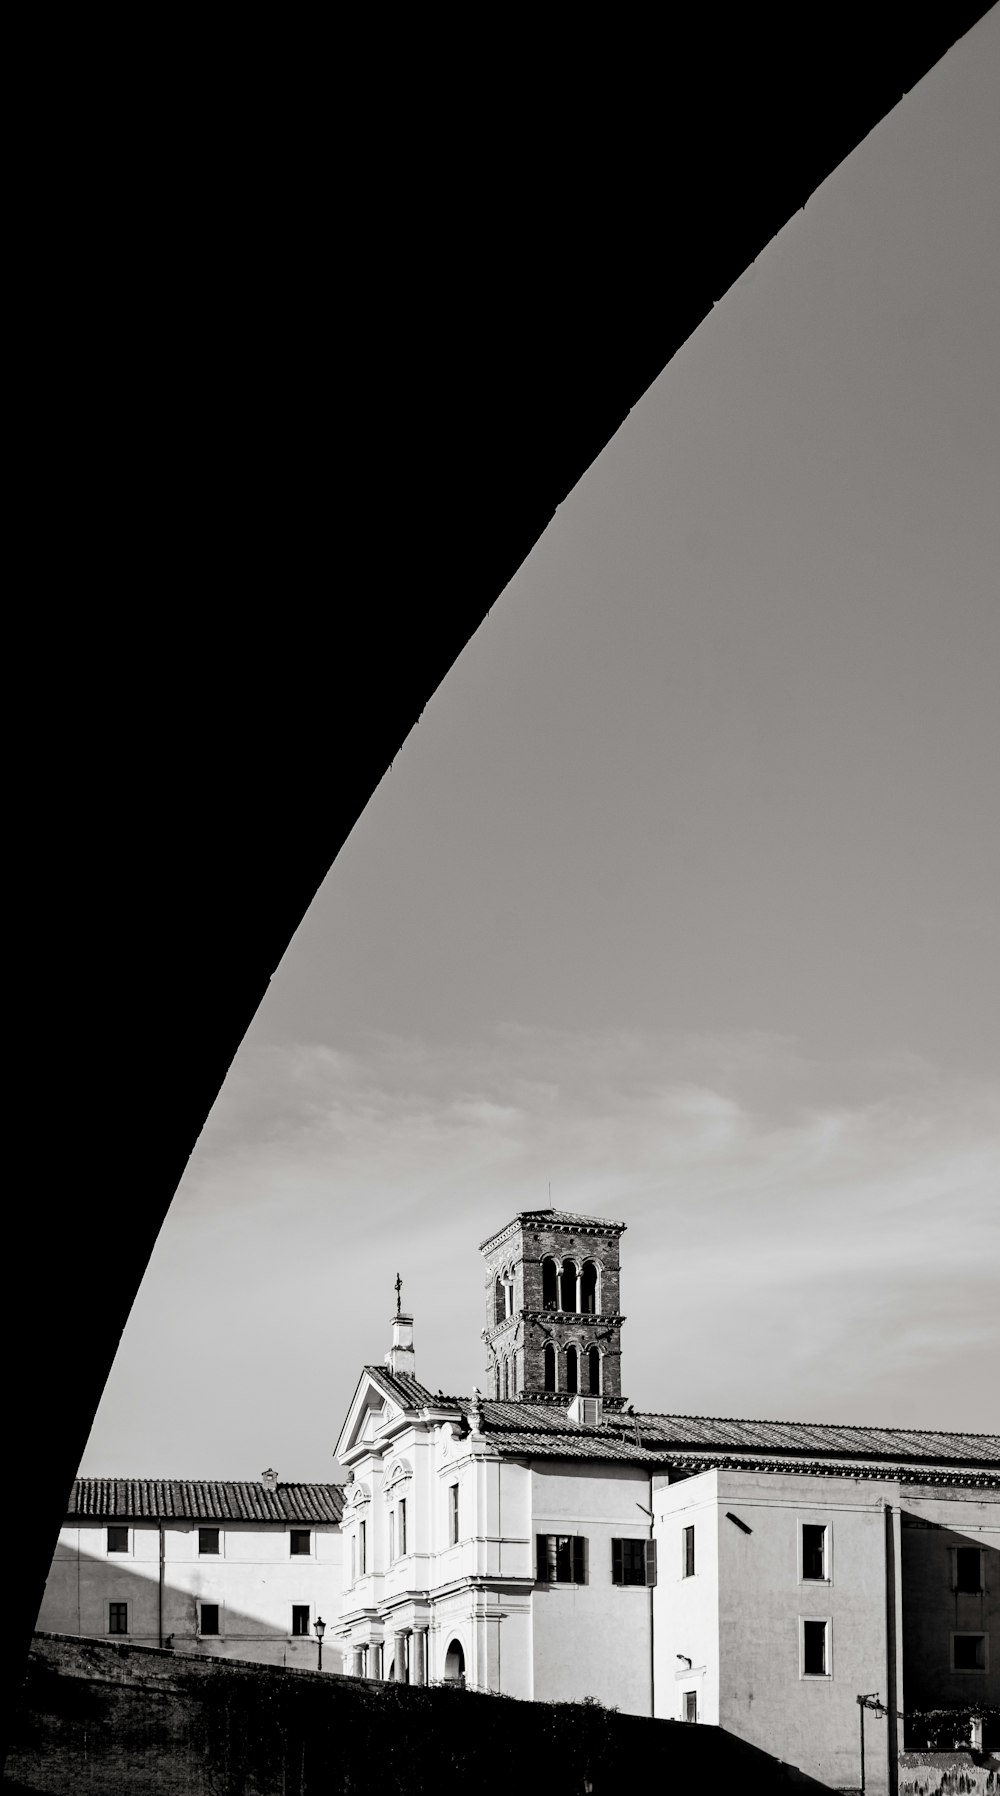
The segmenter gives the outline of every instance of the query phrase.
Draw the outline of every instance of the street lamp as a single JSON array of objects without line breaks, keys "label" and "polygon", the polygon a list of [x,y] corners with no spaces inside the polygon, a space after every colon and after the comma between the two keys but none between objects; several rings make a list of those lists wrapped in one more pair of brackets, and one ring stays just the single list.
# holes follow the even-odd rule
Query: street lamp
[{"label": "street lamp", "polygon": [[872,1710],[878,1715],[889,1715],[888,1707],[881,1704],[880,1696],[876,1693],[859,1694],[856,1699],[859,1706],[860,1728],[860,1766],[861,1778],[860,1789],[863,1796],[866,1790],[865,1753],[865,1737],[864,1718],[866,1709]]},{"label": "street lamp", "polygon": [[327,1625],[321,1616],[317,1616],[314,1625],[314,1630],[317,1638],[318,1648],[318,1671],[322,1671],[322,1663],[323,1639]]}]

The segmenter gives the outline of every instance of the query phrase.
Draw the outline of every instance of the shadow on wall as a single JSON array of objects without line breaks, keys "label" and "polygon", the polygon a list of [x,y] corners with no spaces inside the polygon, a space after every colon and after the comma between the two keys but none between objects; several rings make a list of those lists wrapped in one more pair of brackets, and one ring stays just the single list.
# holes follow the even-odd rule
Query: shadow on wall
[{"label": "shadow on wall", "polygon": [[983,1746],[996,1745],[1000,1726],[1000,1551],[973,1528],[964,1533],[905,1509],[901,1515],[902,1603],[905,1733],[907,1749],[968,1744],[970,1715],[985,1715]]},{"label": "shadow on wall", "polygon": [[[248,1603],[226,1597],[227,1570],[245,1574],[253,1568],[219,1561],[217,1578],[206,1560],[192,1562],[199,1589],[183,1588],[165,1577],[161,1592],[156,1561],[149,1562],[149,1576],[124,1562],[63,1548],[53,1563],[37,1623],[38,1630],[116,1645],[130,1644],[218,1658],[231,1658],[308,1670],[318,1669],[319,1651],[313,1625],[318,1615],[335,1622],[338,1598],[321,1564],[316,1566],[316,1587],[303,1594],[297,1619],[289,1598],[284,1616],[254,1614]],[[322,1672],[342,1673],[344,1666],[340,1650],[327,1638],[322,1651]],[[296,1618],[303,1633],[295,1633]]]}]

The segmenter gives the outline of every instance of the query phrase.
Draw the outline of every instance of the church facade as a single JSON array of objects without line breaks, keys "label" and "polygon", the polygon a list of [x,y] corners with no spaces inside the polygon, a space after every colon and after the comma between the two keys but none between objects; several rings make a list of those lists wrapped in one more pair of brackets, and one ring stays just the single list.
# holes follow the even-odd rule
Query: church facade
[{"label": "church facade", "polygon": [[867,1788],[894,1792],[906,1715],[932,1707],[1000,1705],[1000,1439],[994,1436],[633,1413],[622,1392],[619,1223],[548,1208],[520,1213],[483,1243],[485,1389],[460,1398],[433,1391],[417,1379],[411,1317],[397,1309],[386,1364],[365,1366],[335,1451],[348,1473],[343,1512],[344,1587],[338,1634],[348,1672],[415,1682],[454,1680],[528,1700],[601,1700],[629,1713],[718,1724],[834,1786],[858,1784],[859,1725],[867,1728]]}]

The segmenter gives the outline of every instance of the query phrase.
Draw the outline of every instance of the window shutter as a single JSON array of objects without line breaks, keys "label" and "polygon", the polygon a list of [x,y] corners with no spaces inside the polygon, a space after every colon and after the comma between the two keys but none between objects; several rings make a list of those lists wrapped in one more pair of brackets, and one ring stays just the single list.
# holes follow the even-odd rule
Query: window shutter
[{"label": "window shutter", "polygon": [[573,1544],[573,1579],[575,1583],[584,1584],[588,1583],[588,1542],[586,1537],[574,1537]]},{"label": "window shutter", "polygon": [[623,1544],[621,1539],[612,1539],[612,1582],[618,1586],[624,1582],[623,1563]]},{"label": "window shutter", "polygon": [[645,1547],[645,1582],[647,1586],[655,1586],[657,1581],[656,1540],[651,1540],[644,1543]]},{"label": "window shutter", "polygon": [[536,1536],[536,1576],[538,1581],[547,1581],[547,1537],[540,1534]]}]

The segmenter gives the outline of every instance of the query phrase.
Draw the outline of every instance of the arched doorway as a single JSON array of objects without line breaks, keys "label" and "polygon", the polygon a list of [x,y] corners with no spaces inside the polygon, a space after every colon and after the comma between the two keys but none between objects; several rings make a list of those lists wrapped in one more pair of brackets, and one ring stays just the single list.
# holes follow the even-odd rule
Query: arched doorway
[{"label": "arched doorway", "polygon": [[464,1688],[465,1682],[465,1662],[464,1651],[460,1642],[453,1639],[448,1648],[444,1664],[444,1681],[456,1683]]}]

